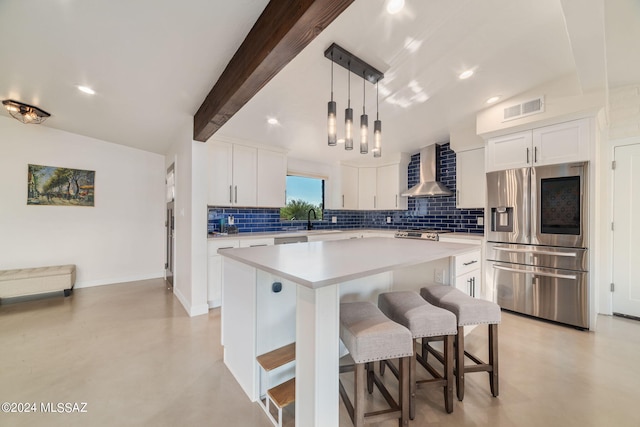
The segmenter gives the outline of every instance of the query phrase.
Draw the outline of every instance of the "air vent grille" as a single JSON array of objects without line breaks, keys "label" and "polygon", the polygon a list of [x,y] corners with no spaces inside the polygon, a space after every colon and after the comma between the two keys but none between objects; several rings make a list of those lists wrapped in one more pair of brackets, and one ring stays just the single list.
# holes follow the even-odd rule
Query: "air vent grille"
[{"label": "air vent grille", "polygon": [[503,121],[513,120],[514,119],[523,117],[544,112],[544,97],[543,96],[518,104],[508,107],[504,108],[504,117]]}]

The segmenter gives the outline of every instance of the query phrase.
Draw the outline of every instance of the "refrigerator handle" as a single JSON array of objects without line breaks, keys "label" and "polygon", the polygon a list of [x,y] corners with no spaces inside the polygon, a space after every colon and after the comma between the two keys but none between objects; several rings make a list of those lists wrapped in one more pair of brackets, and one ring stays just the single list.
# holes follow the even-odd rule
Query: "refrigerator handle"
[{"label": "refrigerator handle", "polygon": [[504,247],[495,246],[494,249],[498,251],[514,252],[519,253],[531,253],[535,255],[547,255],[563,257],[577,257],[577,253],[573,252],[560,252],[544,251],[525,249],[515,249]]},{"label": "refrigerator handle", "polygon": [[493,264],[493,268],[500,270],[519,273],[528,274],[562,279],[577,280],[577,275],[567,275],[551,273],[543,272],[532,270],[525,270],[506,267],[501,266]]}]

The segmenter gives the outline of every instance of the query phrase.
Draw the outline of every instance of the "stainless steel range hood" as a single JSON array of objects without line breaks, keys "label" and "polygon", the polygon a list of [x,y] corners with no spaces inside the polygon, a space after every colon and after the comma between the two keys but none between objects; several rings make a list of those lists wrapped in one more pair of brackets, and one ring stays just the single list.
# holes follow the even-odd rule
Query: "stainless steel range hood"
[{"label": "stainless steel range hood", "polygon": [[440,145],[436,144],[432,144],[420,150],[420,180],[418,184],[408,189],[402,196],[415,197],[442,196],[449,196],[453,194],[445,185],[439,182],[440,176],[439,165],[440,149]]}]

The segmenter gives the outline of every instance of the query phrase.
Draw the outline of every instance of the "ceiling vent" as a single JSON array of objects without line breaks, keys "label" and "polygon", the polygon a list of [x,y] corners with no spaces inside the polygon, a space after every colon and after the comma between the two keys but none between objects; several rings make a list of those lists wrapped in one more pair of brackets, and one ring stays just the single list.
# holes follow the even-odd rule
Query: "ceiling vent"
[{"label": "ceiling vent", "polygon": [[504,115],[503,122],[532,115],[544,112],[544,96],[543,96],[518,104],[504,108]]}]

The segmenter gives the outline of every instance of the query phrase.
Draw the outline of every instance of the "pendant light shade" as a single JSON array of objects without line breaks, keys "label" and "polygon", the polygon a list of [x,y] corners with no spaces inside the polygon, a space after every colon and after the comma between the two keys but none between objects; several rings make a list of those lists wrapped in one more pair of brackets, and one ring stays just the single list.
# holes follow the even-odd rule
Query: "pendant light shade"
[{"label": "pendant light shade", "polygon": [[333,55],[332,53],[331,74],[331,100],[328,104],[328,146],[337,146],[337,119],[336,115],[337,109],[336,103],[333,99]]},{"label": "pendant light shade", "polygon": [[365,78],[363,73],[363,113],[360,118],[360,129],[361,133],[360,148],[360,154],[368,154],[368,117],[366,113],[365,107],[366,103],[366,95]]},{"label": "pendant light shade", "polygon": [[378,95],[378,82],[376,82],[376,119],[374,123],[374,146],[373,151],[374,157],[381,157],[381,145],[382,141],[381,128],[381,121],[379,120],[378,105],[379,96]]},{"label": "pendant light shade", "polygon": [[350,106],[350,64],[349,62],[348,85],[348,106],[345,112],[345,150],[353,150],[353,111]]}]

